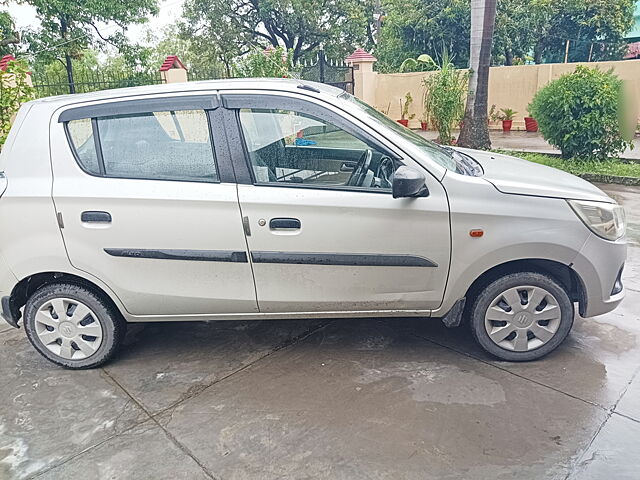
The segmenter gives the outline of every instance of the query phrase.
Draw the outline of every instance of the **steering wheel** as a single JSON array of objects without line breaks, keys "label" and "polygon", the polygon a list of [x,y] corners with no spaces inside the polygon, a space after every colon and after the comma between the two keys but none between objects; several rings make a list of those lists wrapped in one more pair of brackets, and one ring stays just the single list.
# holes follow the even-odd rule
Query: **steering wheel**
[{"label": "steering wheel", "polygon": [[380,161],[375,175],[379,180],[379,184],[375,186],[381,188],[391,188],[393,175],[395,171],[395,165],[393,160],[387,156],[383,156]]},{"label": "steering wheel", "polygon": [[366,149],[361,156],[346,184],[346,185],[351,186],[361,186],[361,185],[365,178],[372,160],[373,154],[372,149]]}]

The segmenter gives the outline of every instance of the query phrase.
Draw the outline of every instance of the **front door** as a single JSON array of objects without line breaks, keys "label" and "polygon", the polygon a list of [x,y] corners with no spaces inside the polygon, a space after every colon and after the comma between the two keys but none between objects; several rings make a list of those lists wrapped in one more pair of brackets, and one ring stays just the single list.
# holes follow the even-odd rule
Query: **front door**
[{"label": "front door", "polygon": [[[226,95],[223,99],[228,117],[236,119],[239,125],[237,135],[243,148],[235,150],[236,171],[244,164],[249,171],[238,187],[240,206],[245,220],[260,312],[310,312],[422,310],[437,308],[442,300],[448,270],[450,241],[448,206],[443,188],[437,180],[427,174],[428,198],[394,199],[391,194],[391,182],[395,168],[402,163],[418,168],[410,159],[403,159],[361,128],[357,120],[301,98],[266,96],[255,97]],[[244,154],[246,162],[237,160]]]},{"label": "front door", "polygon": [[217,98],[212,95],[117,102],[76,108],[62,112],[53,137],[54,201],[63,223],[63,236],[72,265],[102,280],[116,293],[129,313],[138,316],[191,316],[258,312],[254,286],[231,167],[224,162],[225,149],[220,147],[216,132]]}]

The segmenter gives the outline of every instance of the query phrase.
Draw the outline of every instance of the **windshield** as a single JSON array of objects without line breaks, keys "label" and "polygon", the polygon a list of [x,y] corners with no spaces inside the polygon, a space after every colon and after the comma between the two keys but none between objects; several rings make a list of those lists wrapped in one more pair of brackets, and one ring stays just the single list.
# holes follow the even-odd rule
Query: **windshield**
[{"label": "windshield", "polygon": [[418,134],[394,121],[374,108],[349,93],[345,92],[339,95],[340,99],[346,100],[355,105],[366,115],[389,128],[421,150],[433,160],[443,167],[447,169],[464,175],[477,176],[482,173],[481,167],[477,162],[467,155],[450,148],[440,146],[424,138]]}]

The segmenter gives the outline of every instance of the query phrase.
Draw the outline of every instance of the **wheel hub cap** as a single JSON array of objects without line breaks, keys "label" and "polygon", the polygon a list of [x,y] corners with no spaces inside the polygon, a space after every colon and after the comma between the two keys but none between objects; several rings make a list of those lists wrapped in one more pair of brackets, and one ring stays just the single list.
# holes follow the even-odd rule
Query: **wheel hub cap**
[{"label": "wheel hub cap", "polygon": [[62,322],[59,328],[61,335],[68,338],[72,338],[76,336],[77,329],[76,328],[71,322]]},{"label": "wheel hub cap", "polygon": [[36,314],[35,323],[36,334],[41,343],[50,351],[59,357],[69,360],[79,360],[87,358],[94,354],[102,343],[103,331],[100,321],[93,311],[83,303],[73,299],[65,298],[57,298],[44,302]]},{"label": "wheel hub cap", "polygon": [[529,313],[522,311],[524,312],[520,312],[514,316],[514,324],[519,327],[524,328],[529,327],[531,324],[533,320],[532,321],[532,317]]},{"label": "wheel hub cap", "polygon": [[522,286],[508,289],[496,296],[489,306],[485,315],[485,329],[490,339],[496,344],[508,350],[524,352],[536,349],[550,341],[555,335],[560,325],[561,313],[557,299],[549,292],[543,288],[532,286]]}]

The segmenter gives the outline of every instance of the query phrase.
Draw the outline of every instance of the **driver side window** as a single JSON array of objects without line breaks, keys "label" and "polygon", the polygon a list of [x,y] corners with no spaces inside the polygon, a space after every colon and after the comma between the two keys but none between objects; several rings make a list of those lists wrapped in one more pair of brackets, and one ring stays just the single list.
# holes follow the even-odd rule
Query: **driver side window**
[{"label": "driver side window", "polygon": [[259,184],[300,184],[305,186],[328,187],[352,187],[390,191],[392,178],[395,167],[392,159],[355,136],[328,122],[313,116],[288,110],[270,109],[240,109],[240,122],[255,182]]}]

